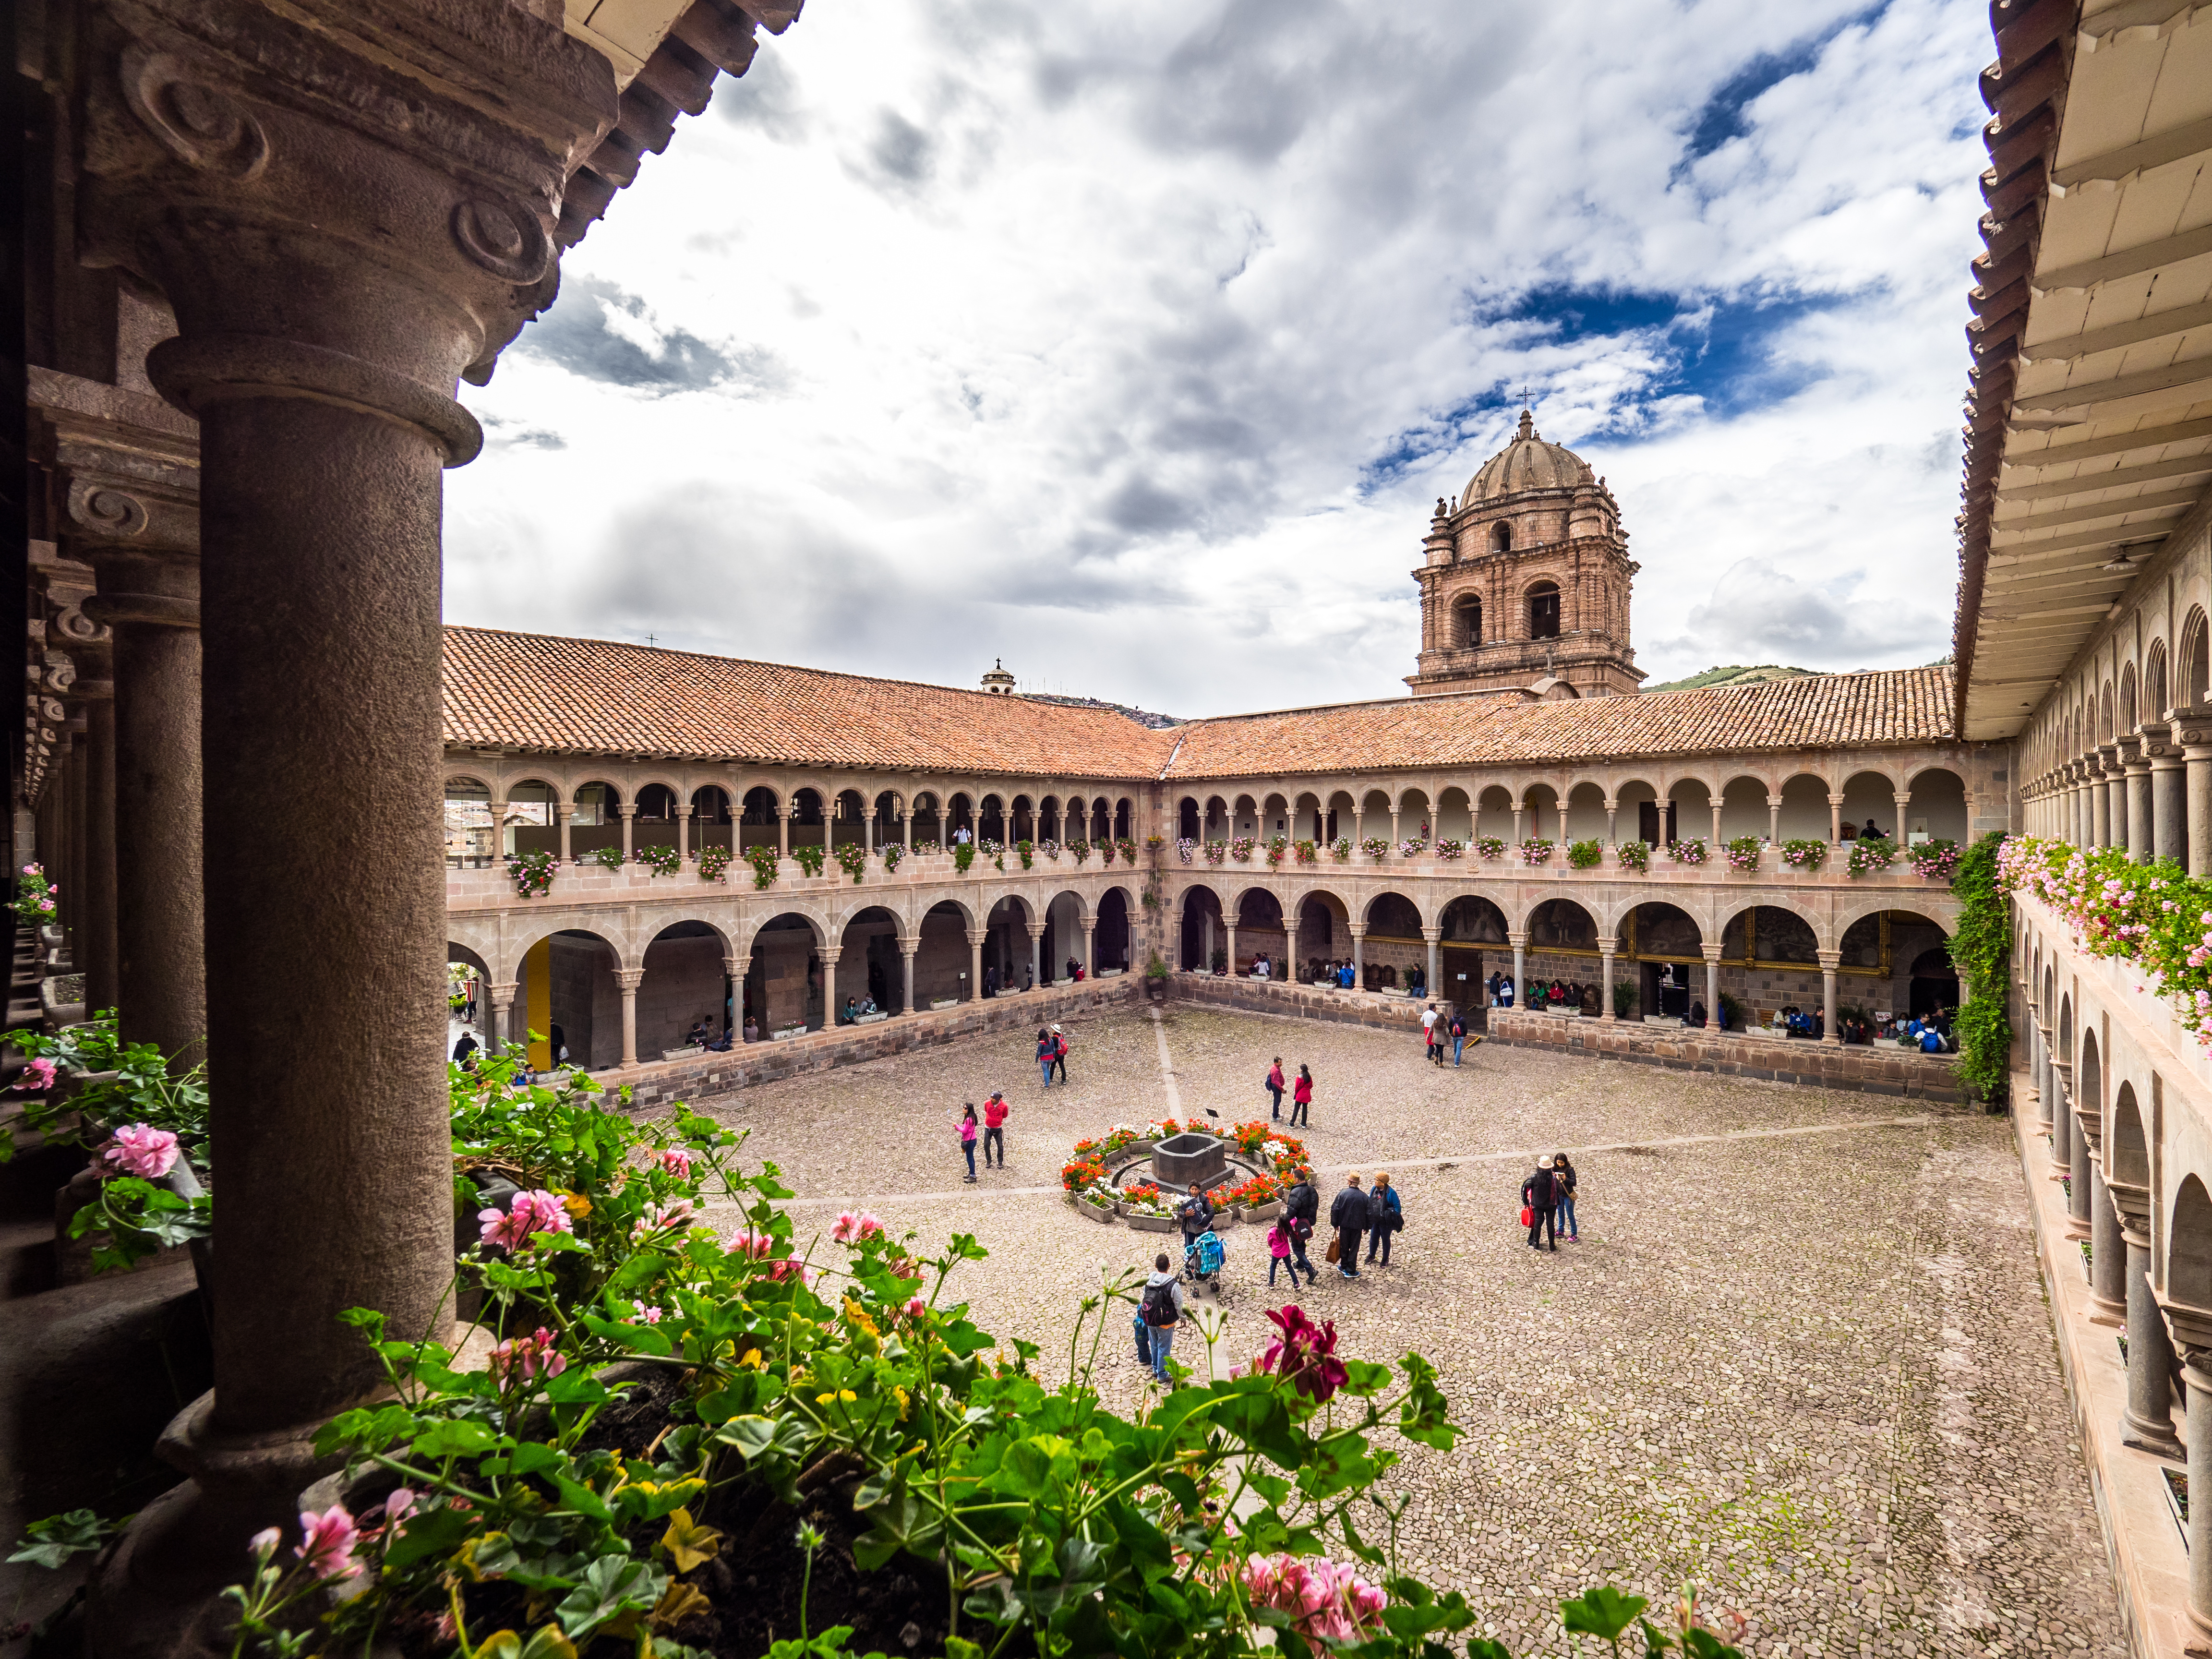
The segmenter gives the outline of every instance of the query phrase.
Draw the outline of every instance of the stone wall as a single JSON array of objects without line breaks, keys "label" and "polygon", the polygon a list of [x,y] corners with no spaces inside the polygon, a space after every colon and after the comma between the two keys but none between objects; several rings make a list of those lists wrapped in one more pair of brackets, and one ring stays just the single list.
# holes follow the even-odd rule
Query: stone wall
[{"label": "stone wall", "polygon": [[1179,972],[1169,977],[1170,996],[1174,1000],[1283,1017],[1353,1024],[1417,1033],[1425,1002],[1404,996],[1329,989],[1312,986]]},{"label": "stone wall", "polygon": [[1008,995],[857,1027],[835,1027],[782,1042],[763,1042],[677,1060],[645,1062],[633,1070],[605,1072],[596,1079],[610,1089],[625,1084],[635,1088],[634,1109],[659,1108],[677,1100],[696,1102],[727,1095],[747,1086],[853,1064],[979,1036],[1015,1031],[1028,1038],[1042,1023],[1068,1021],[1113,1007],[1133,1006],[1142,1000],[1142,976],[1125,975],[1062,988]]},{"label": "stone wall", "polygon": [[1561,1048],[1577,1054],[1681,1070],[1865,1092],[1964,1103],[1967,1097],[1956,1079],[1956,1057],[1925,1055],[1906,1050],[1716,1031],[1495,1009],[1489,1020],[1490,1041],[1516,1046]]}]

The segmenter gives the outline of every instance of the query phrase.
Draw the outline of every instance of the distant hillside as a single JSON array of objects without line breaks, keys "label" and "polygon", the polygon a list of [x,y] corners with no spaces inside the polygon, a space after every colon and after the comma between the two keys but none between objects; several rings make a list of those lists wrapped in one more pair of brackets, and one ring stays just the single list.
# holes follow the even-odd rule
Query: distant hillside
[{"label": "distant hillside", "polygon": [[1157,730],[1165,729],[1186,723],[1182,719],[1143,710],[1110,702],[1060,695],[1025,692],[1021,695],[1029,700],[1065,706],[1107,710],[1116,713],[1142,726]]},{"label": "distant hillside", "polygon": [[1722,685],[1743,684],[1809,676],[1817,672],[1796,667],[1775,665],[1717,666],[1676,681],[1644,685],[1640,690],[1644,694],[1702,689]]}]

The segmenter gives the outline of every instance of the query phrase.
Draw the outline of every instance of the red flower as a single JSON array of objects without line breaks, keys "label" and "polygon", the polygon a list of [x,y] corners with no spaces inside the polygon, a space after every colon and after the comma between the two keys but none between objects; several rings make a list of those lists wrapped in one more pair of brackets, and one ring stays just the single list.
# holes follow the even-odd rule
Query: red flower
[{"label": "red flower", "polygon": [[1300,1307],[1290,1305],[1267,1314],[1281,1333],[1281,1339],[1259,1356],[1255,1369],[1281,1376],[1317,1403],[1326,1402],[1348,1379],[1347,1369],[1335,1356],[1337,1336],[1333,1320],[1316,1327]]}]

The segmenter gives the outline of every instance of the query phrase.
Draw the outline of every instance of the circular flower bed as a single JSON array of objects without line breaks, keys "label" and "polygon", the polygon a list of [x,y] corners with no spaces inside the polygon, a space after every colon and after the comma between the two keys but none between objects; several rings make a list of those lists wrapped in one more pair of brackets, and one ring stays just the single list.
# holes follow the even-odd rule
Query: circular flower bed
[{"label": "circular flower bed", "polygon": [[1222,1140],[1233,1165],[1209,1189],[1208,1195],[1218,1209],[1258,1210],[1279,1201],[1308,1159],[1302,1140],[1277,1133],[1268,1120],[1225,1127],[1207,1120],[1187,1121],[1170,1119],[1114,1126],[1102,1136],[1079,1140],[1060,1173],[1063,1188],[1072,1198],[1132,1216],[1170,1218],[1183,1194],[1164,1194],[1148,1178],[1117,1186],[1117,1178],[1148,1157],[1156,1144],[1180,1134],[1205,1133]]}]

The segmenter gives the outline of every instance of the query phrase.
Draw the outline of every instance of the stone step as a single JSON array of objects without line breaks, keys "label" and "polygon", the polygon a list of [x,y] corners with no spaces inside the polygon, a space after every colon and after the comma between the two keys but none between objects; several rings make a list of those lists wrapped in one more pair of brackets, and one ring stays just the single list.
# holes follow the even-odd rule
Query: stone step
[{"label": "stone step", "polygon": [[15,1301],[53,1289],[55,1283],[54,1226],[50,1218],[44,1221],[28,1220],[0,1222],[0,1302]]}]

